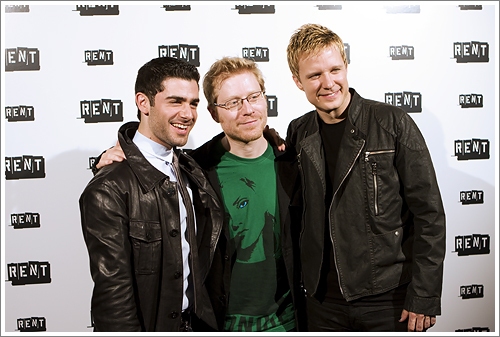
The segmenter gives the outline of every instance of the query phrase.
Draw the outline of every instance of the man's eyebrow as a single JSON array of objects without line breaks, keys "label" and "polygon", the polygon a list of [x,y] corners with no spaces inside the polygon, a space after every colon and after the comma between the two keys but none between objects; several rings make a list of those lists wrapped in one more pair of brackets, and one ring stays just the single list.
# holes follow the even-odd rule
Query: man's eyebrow
[{"label": "man's eyebrow", "polygon": [[[169,100],[181,101],[183,102],[187,101],[187,99],[186,97],[171,95],[173,96],[168,96],[164,99]],[[191,103],[199,103],[201,99],[197,98],[192,100],[191,99]]]}]

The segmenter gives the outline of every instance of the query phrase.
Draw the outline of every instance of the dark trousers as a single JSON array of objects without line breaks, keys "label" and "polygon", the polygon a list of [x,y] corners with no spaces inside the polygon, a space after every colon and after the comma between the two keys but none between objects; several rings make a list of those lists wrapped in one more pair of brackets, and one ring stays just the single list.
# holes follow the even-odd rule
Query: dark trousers
[{"label": "dark trousers", "polygon": [[364,305],[360,303],[352,304],[348,303],[344,304],[339,304],[323,302],[321,303],[313,297],[307,296],[307,306],[308,328],[310,332],[407,332],[407,321],[399,322],[400,317],[403,309],[403,301],[386,301],[380,304],[370,303]]}]

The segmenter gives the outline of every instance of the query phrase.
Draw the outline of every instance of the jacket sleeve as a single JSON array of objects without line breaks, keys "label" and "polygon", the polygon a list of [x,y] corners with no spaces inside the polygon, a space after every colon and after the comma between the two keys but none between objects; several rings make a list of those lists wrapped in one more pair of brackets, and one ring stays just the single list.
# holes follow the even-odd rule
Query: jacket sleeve
[{"label": "jacket sleeve", "polygon": [[437,180],[430,154],[422,134],[411,117],[404,113],[397,126],[397,149],[395,163],[402,183],[404,198],[413,216],[414,230],[412,269],[412,280],[408,287],[405,303],[405,309],[411,312],[428,315],[441,315],[441,298],[446,239],[445,232],[445,213]]},{"label": "jacket sleeve", "polygon": [[90,270],[94,285],[91,308],[94,322],[94,331],[142,331],[137,315],[136,302],[134,295],[133,280],[133,268],[131,256],[131,245],[128,234],[128,218],[126,214],[127,207],[125,197],[100,179],[94,178],[84,191],[79,200],[83,235],[89,254]]}]

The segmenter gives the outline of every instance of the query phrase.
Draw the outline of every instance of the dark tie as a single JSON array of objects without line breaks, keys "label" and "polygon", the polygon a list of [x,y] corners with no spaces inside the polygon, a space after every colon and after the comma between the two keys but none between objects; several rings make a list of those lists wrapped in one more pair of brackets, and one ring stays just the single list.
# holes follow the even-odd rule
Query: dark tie
[{"label": "dark tie", "polygon": [[185,182],[179,168],[179,165],[177,156],[174,151],[173,158],[173,163],[172,167],[177,178],[177,185],[181,194],[187,215],[186,228],[187,226],[187,233],[186,237],[190,247],[190,252],[189,261],[191,272],[190,270],[189,283],[187,292],[190,300],[190,309],[194,311],[196,302],[196,292],[199,288],[195,282],[198,282],[198,250],[195,232],[195,225],[193,207]]}]

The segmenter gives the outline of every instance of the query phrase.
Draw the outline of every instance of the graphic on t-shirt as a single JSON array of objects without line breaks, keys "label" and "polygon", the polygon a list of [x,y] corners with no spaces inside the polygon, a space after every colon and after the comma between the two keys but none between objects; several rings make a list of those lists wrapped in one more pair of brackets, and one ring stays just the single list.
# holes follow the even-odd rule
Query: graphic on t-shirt
[{"label": "graphic on t-shirt", "polygon": [[[231,189],[224,190],[225,198],[232,207],[228,210],[230,219],[229,222],[231,229],[231,244],[238,253],[236,262],[243,263],[254,263],[264,261],[266,258],[263,234],[264,228],[274,229],[276,221],[275,217],[266,210],[268,206],[265,202],[265,198],[260,198],[256,196],[255,191],[256,186],[255,182],[243,176]],[[268,248],[274,250],[275,242],[272,242],[271,245],[267,244]],[[275,256],[273,251],[270,256]],[[255,219],[260,219],[260,221],[255,221]]]}]

